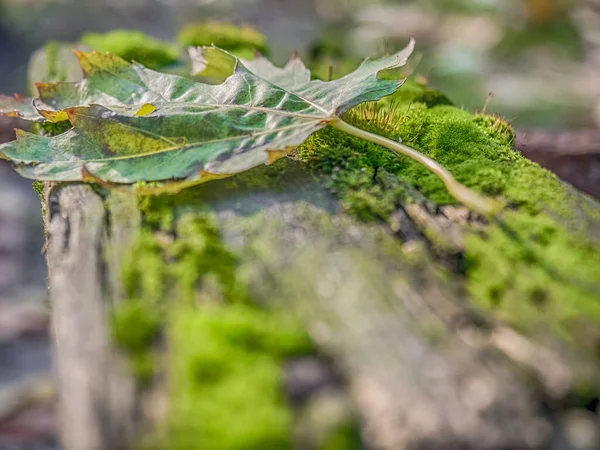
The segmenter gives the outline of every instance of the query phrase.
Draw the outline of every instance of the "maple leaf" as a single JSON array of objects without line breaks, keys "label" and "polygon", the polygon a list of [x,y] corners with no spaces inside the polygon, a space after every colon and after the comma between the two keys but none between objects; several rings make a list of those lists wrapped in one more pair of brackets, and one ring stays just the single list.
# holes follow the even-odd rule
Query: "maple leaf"
[{"label": "maple leaf", "polygon": [[213,47],[204,47],[191,53],[194,68],[201,79],[225,79],[219,84],[211,84],[175,75],[157,72],[108,54],[75,52],[85,75],[82,81],[36,84],[40,96],[28,102],[19,97],[9,102],[6,97],[0,98],[0,111],[32,120],[69,121],[73,128],[58,136],[48,137],[18,131],[17,140],[0,146],[0,155],[13,162],[16,170],[27,178],[58,181],[89,181],[130,184],[140,181],[177,181],[177,189],[213,179],[238,173],[262,164],[270,164],[301,144],[313,133],[329,125],[385,146],[397,153],[407,155],[425,164],[442,178],[449,190],[465,203],[486,211],[477,195],[455,181],[450,173],[434,161],[413,149],[353,127],[339,119],[345,112],[362,102],[375,101],[396,91],[404,80],[382,80],[377,76],[381,71],[405,65],[415,45],[412,40],[407,47],[394,55],[375,60],[365,60],[354,72],[334,81],[310,80],[310,73],[298,57],[294,55],[284,68],[278,68],[262,57],[245,63],[223,50]]},{"label": "maple leaf", "polygon": [[0,114],[9,117],[22,118],[22,119],[35,122],[40,121],[44,121],[44,119],[36,110],[32,103],[32,99],[26,98],[16,93],[13,97],[0,94]]},{"label": "maple leaf", "polygon": [[[414,46],[410,46],[398,54],[376,61],[368,61],[347,77],[333,82],[310,81],[308,71],[299,60],[279,71],[273,71],[273,82],[265,79],[269,68],[257,61],[263,78],[253,73],[233,56],[215,47],[203,48],[201,56],[205,62],[204,74],[224,67],[224,59],[233,64],[233,73],[220,85],[200,83],[188,78],[156,72],[134,63],[128,63],[118,57],[96,53],[76,53],[86,77],[80,82],[37,84],[40,97],[31,102],[42,117],[50,121],[69,120],[73,128],[60,136],[48,137],[19,132],[17,140],[0,148],[3,154],[17,164],[16,168],[23,176],[42,180],[81,181],[84,167],[87,174],[107,182],[126,183],[180,179],[195,179],[207,174],[222,176],[237,173],[261,164],[272,162],[303,142],[310,135],[357,104],[369,100],[376,100],[395,91],[403,82],[377,79],[378,71],[404,65]],[[138,115],[143,105],[153,105],[150,114]]]}]

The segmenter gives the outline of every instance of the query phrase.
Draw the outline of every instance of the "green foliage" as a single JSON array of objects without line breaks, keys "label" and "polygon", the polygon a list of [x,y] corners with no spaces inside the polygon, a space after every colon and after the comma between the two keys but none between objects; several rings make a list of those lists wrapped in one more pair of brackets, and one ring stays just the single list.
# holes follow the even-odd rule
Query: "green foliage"
[{"label": "green foliage", "polygon": [[81,43],[85,44],[93,50],[103,53],[109,52],[127,61],[135,61],[151,69],[158,69],[176,63],[179,55],[179,50],[177,46],[159,40],[151,37],[139,31],[129,30],[115,30],[103,34],[93,33],[84,34],[81,39]]},{"label": "green foliage", "polygon": [[248,26],[238,27],[230,24],[217,22],[203,22],[190,24],[183,28],[178,37],[178,42],[185,46],[191,46],[198,47],[214,45],[224,49],[241,58],[246,59],[253,59],[255,50],[263,54],[267,54],[268,50],[266,39],[260,32],[253,28]]},{"label": "green foliage", "polygon": [[385,97],[378,103],[381,105],[390,105],[393,111],[394,105],[417,103],[423,103],[429,108],[436,106],[448,105],[451,106],[453,105],[452,101],[444,94],[432,88],[421,82],[411,79],[404,84],[401,90],[399,90],[392,96]]}]

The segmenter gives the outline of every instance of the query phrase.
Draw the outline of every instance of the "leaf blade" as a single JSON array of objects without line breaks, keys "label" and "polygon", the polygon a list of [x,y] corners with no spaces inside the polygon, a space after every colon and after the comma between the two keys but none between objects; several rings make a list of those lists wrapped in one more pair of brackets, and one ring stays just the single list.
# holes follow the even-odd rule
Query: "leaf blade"
[{"label": "leaf blade", "polygon": [[38,84],[40,96],[33,104],[48,120],[69,120],[73,128],[59,136],[43,137],[20,132],[16,141],[0,146],[0,152],[15,163],[17,171],[27,178],[62,181],[100,180],[105,182],[130,184],[139,181],[199,180],[238,173],[262,164],[270,164],[304,142],[309,135],[326,126],[341,112],[359,102],[378,99],[395,91],[402,82],[378,80],[380,70],[405,64],[414,45],[413,41],[404,51],[382,60],[366,61],[354,73],[333,82],[310,81],[310,73],[296,55],[282,68],[277,68],[263,58],[246,65],[232,55],[215,47],[199,49],[197,56],[202,58],[202,76],[216,76],[224,68],[232,71],[220,85],[208,84],[175,75],[156,72],[135,63],[128,63],[115,56],[76,52],[85,75],[83,80],[72,83]]}]

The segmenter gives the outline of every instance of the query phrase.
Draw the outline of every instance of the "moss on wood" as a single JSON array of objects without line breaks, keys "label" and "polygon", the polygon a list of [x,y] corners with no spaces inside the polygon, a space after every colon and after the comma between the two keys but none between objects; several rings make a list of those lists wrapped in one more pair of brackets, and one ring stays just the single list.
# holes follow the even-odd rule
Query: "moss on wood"
[{"label": "moss on wood", "polygon": [[81,43],[98,52],[109,52],[118,56],[128,61],[135,61],[153,69],[157,69],[171,65],[177,62],[179,55],[179,49],[176,45],[159,40],[145,34],[139,31],[129,30],[114,30],[106,33],[88,33],[83,35],[81,39]]},{"label": "moss on wood", "polygon": [[[283,391],[283,363],[287,358],[312,353],[312,345],[305,331],[292,315],[261,309],[252,302],[236,271],[237,259],[223,245],[215,222],[207,212],[183,213],[174,221],[172,214],[152,224],[165,227],[178,237],[173,240],[164,230],[155,235],[149,227],[141,231],[124,266],[123,279],[129,299],[116,307],[113,316],[113,336],[119,346],[130,355],[131,369],[141,382],[148,382],[157,371],[156,341],[162,329],[170,349],[167,376],[169,380],[168,418],[157,436],[150,440],[150,448],[188,449],[200,444],[206,450],[262,449],[293,449],[293,416]],[[150,208],[146,205],[145,212],[152,218]],[[165,214],[158,203],[159,214]]]},{"label": "moss on wood", "polygon": [[[482,231],[469,233],[465,242],[466,278],[475,303],[528,334],[558,334],[598,358],[600,313],[600,247],[586,232],[590,220],[598,221],[598,206],[590,198],[582,207],[589,215],[585,221],[576,219],[571,190],[554,175],[522,156],[512,148],[514,133],[507,123],[495,116],[477,115],[432,99],[437,97],[427,88],[411,83],[407,93],[403,88],[377,105],[362,105],[348,113],[347,120],[358,127],[402,141],[443,163],[460,182],[481,193],[501,198],[508,206],[504,215]],[[339,197],[346,211],[361,219],[387,219],[406,199],[406,191],[397,185],[396,190],[383,188],[378,178],[382,171],[393,174],[439,205],[450,205],[455,203],[438,178],[422,166],[407,158],[399,158],[379,146],[359,140],[333,129],[325,129],[311,137],[299,150],[297,157],[321,173],[328,175],[331,187]]]},{"label": "moss on wood", "polygon": [[198,308],[182,307],[171,313],[170,335],[173,348],[171,372],[173,376],[169,418],[168,449],[188,449],[196,445],[208,450],[268,449],[279,450],[293,449],[293,417],[284,395],[282,365],[284,358],[312,351],[303,329],[286,316],[262,311],[248,305],[208,305]]},{"label": "moss on wood", "polygon": [[183,28],[178,37],[178,41],[181,45],[188,46],[207,46],[214,45],[227,50],[239,57],[246,59],[253,59],[255,50],[265,55],[269,52],[265,36],[255,29],[249,26],[244,26],[240,27],[225,23],[217,22],[201,22],[190,24]]}]

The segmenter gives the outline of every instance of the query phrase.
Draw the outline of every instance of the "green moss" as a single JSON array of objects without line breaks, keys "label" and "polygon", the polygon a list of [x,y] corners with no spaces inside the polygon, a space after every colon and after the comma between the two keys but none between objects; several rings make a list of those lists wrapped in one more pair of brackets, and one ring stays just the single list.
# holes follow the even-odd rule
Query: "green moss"
[{"label": "green moss", "polygon": [[40,181],[33,181],[32,186],[34,190],[38,195],[41,201],[44,201],[44,194],[45,186],[44,182]]},{"label": "green moss", "polygon": [[215,280],[217,284],[213,284],[213,295],[217,295],[232,303],[239,302],[244,302],[248,300],[246,291],[237,281],[235,272],[237,264],[235,257],[222,244],[216,224],[208,217],[200,217],[189,214],[184,216],[178,221],[177,230],[177,239],[170,248],[170,255],[177,260],[178,264],[173,266],[172,272],[177,281],[177,293],[181,300],[193,301],[199,282],[210,280]]},{"label": "green moss", "polygon": [[155,339],[159,334],[161,326],[161,320],[158,310],[145,301],[135,300],[129,300],[115,308],[111,326],[113,338],[118,345],[130,355],[130,366],[137,379],[143,382],[148,381],[154,373],[155,367],[152,346]]},{"label": "green moss", "polygon": [[225,23],[215,22],[204,22],[191,24],[183,28],[178,37],[178,42],[185,46],[208,46],[213,44],[219,47],[227,50],[239,57],[247,59],[253,59],[255,49],[266,56],[268,49],[265,36],[254,28],[247,26],[240,27]]},{"label": "green moss", "polygon": [[139,31],[129,30],[115,30],[103,34],[89,33],[82,36],[81,41],[84,44],[99,52],[110,52],[128,61],[136,61],[150,68],[156,69],[176,63],[179,55],[179,50],[176,46],[151,37]]},{"label": "green moss", "polygon": [[357,424],[352,422],[348,422],[338,427],[329,434],[319,448],[319,450],[360,450],[364,448],[362,444],[361,438]]},{"label": "green moss", "polygon": [[[196,207],[193,213],[185,210],[183,198],[167,212],[168,197],[143,198],[141,204],[144,212],[152,217],[152,226],[166,226],[150,230],[148,221],[131,249],[124,264],[123,277],[126,293],[132,299],[117,306],[112,322],[113,338],[129,355],[133,372],[142,382],[151,379],[156,369],[155,343],[162,330],[166,330],[170,357],[167,372],[171,387],[167,418],[161,433],[150,440],[150,448],[175,450],[201,447],[206,450],[263,449],[293,449],[293,417],[284,394],[282,364],[286,358],[313,352],[312,344],[304,330],[291,315],[261,309],[254,305],[237,273],[237,261],[224,245],[212,215]],[[192,196],[187,198],[196,205]]]},{"label": "green moss", "polygon": [[[353,125],[395,140],[399,139],[444,164],[460,182],[483,194],[502,197],[509,209],[499,221],[488,226],[479,234],[469,234],[465,243],[466,277],[474,302],[483,308],[492,310],[500,317],[527,334],[545,335],[550,331],[600,357],[600,334],[596,331],[600,322],[600,252],[597,243],[590,241],[584,230],[587,225],[574,219],[573,205],[567,188],[552,174],[513,150],[514,132],[506,122],[495,116],[475,115],[448,105],[428,105],[425,94],[413,85],[409,94],[399,92],[376,105],[361,105],[345,116]],[[363,220],[386,219],[407,197],[407,193],[396,184],[383,183],[386,173],[415,188],[440,206],[456,203],[439,179],[422,166],[407,158],[397,157],[382,147],[348,136],[334,129],[325,129],[309,138],[299,150],[297,157],[319,172],[329,175],[331,189],[338,195],[347,212]]]},{"label": "green moss", "polygon": [[600,277],[600,254],[598,247],[574,235],[546,214],[529,215],[512,211],[506,213],[501,226],[491,227],[486,235],[473,234],[468,237],[466,249],[467,272],[472,293],[482,306],[494,310],[499,318],[509,320],[513,326],[527,333],[536,332],[558,334],[567,340],[577,342],[585,348],[600,350],[600,333],[596,330],[600,319],[600,304],[598,296],[598,281]]},{"label": "green moss", "polygon": [[[429,108],[442,105],[452,105],[452,101],[444,94],[430,87],[423,83],[411,78],[406,81],[402,86],[394,95],[383,98],[379,103],[381,105],[385,105],[404,104],[408,105],[412,103],[423,103]],[[385,78],[385,74],[382,74],[381,78]]]},{"label": "green moss", "polygon": [[160,305],[161,301],[164,297],[166,292],[166,286],[168,274],[164,267],[166,263],[163,255],[168,243],[162,244],[147,228],[140,231],[137,239],[130,250],[126,254],[123,264],[122,279],[127,298],[139,298],[151,305]]},{"label": "green moss", "polygon": [[32,123],[31,130],[34,133],[44,136],[55,136],[63,133],[70,129],[72,126],[68,120],[67,121],[55,122],[46,122]]},{"label": "green moss", "polygon": [[139,300],[131,300],[126,302],[121,306],[116,309],[113,319],[113,336],[122,348],[132,353],[136,353],[146,350],[152,343],[158,332],[160,323],[160,317],[156,308],[152,308],[147,302]]},{"label": "green moss", "polygon": [[172,361],[174,378],[167,439],[170,449],[202,448],[207,450],[262,449],[284,450],[293,448],[292,417],[283,394],[281,364],[285,357],[310,351],[310,344],[303,330],[290,322],[289,317],[261,311],[247,305],[231,305],[226,307],[213,306],[200,309],[182,308],[173,314],[170,329],[174,352]]},{"label": "green moss", "polygon": [[135,377],[142,383],[148,382],[154,374],[156,367],[153,346],[160,334],[164,322],[162,317],[166,308],[163,300],[168,282],[168,274],[165,270],[165,260],[163,254],[166,246],[159,241],[149,230],[142,229],[133,245],[125,255],[121,277],[127,300],[116,305],[113,311],[111,323],[112,336],[117,345],[129,355],[130,368]]},{"label": "green moss", "polygon": [[46,199],[45,183],[41,181],[33,181],[32,186],[34,190],[38,195],[40,202],[41,215],[43,220],[43,228],[44,236],[45,240],[48,239],[47,218],[48,210],[48,203]]},{"label": "green moss", "polygon": [[[539,212],[543,206],[561,210],[565,201],[565,192],[555,176],[522,157],[512,149],[513,132],[505,122],[498,118],[471,114],[463,110],[447,105],[431,107],[413,100],[407,105],[398,94],[377,108],[388,113],[384,120],[378,120],[368,106],[360,107],[349,114],[347,120],[357,126],[383,135],[394,140],[401,139],[406,144],[434,158],[450,169],[457,179],[468,186],[485,194],[502,196],[515,206],[533,213]],[[335,133],[328,136],[327,142],[335,139],[336,157],[343,158],[343,154],[349,155],[348,146],[359,152],[360,167],[382,167],[419,189],[429,198],[439,204],[451,204],[455,202],[438,178],[424,167],[406,158],[398,158],[375,144],[360,143],[354,138]],[[331,159],[324,154],[312,152],[319,158]],[[319,147],[325,146],[325,142],[320,142]],[[402,101],[393,104],[398,98]]]},{"label": "green moss", "polygon": [[508,146],[512,146],[516,136],[513,128],[501,117],[496,115],[476,114],[475,117],[475,121],[489,137],[502,144]]},{"label": "green moss", "polygon": [[[291,167],[290,160],[280,160],[276,164],[260,166],[226,179],[214,181],[184,190],[176,195],[167,194],[159,195],[139,195],[139,204],[146,225],[155,230],[165,230],[173,233],[173,223],[187,213],[201,214],[210,212],[209,206],[225,201],[235,192],[251,192],[263,190],[277,191],[288,188],[291,180],[298,176],[298,171]],[[235,206],[237,210],[249,213],[256,210],[260,205],[244,203],[237,203]]]}]

